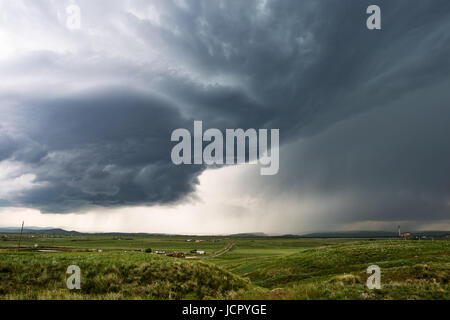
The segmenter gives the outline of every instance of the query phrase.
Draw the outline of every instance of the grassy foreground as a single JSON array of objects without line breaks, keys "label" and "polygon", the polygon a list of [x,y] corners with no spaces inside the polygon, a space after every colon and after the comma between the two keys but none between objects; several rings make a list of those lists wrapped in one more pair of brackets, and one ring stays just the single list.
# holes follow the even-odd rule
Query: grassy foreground
[{"label": "grassy foreground", "polygon": [[[102,236],[72,236],[26,235],[24,242],[25,249],[17,252],[14,236],[10,236],[0,244],[0,299],[450,299],[450,241],[442,240],[413,241],[393,240],[368,240],[247,238],[231,239],[215,237],[195,238],[188,243],[186,237],[135,237],[127,239]],[[185,259],[173,258],[140,251],[144,248],[167,251],[188,252],[193,249],[204,250],[209,254],[221,251],[229,242],[237,242],[230,251],[210,259]],[[366,286],[366,268],[374,263],[381,268],[382,290],[369,290]],[[66,270],[69,265],[78,265],[81,270],[81,290],[68,290],[66,286]],[[51,249],[59,252],[39,252],[38,249]]]}]

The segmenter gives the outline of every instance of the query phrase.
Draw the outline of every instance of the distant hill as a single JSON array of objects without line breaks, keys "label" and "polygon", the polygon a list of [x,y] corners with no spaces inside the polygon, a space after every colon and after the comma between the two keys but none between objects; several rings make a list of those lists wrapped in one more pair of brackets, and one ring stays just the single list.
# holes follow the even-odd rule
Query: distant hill
[{"label": "distant hill", "polygon": [[[23,229],[23,233],[34,234],[56,234],[69,235],[82,234],[76,231],[68,231],[63,229],[57,228],[46,228],[28,227],[30,228],[25,228]],[[7,227],[5,228],[0,228],[0,233],[19,233],[21,232],[21,228],[11,227]]]},{"label": "distant hill", "polygon": [[269,236],[264,233],[258,232],[254,233],[244,233],[232,234],[228,236],[230,237],[265,237]]},{"label": "distant hill", "polygon": [[383,231],[350,231],[348,232],[320,232],[303,235],[300,237],[315,238],[362,238],[383,237],[396,237],[399,235],[395,232]]},{"label": "distant hill", "polygon": [[[311,233],[303,235],[288,234],[279,236],[270,236],[264,233],[259,232],[251,233],[242,233],[227,235],[227,237],[238,238],[261,238],[265,237],[284,238],[360,238],[394,238],[399,236],[396,232],[384,231],[350,231],[346,232],[323,232]],[[84,234],[110,236],[165,236],[169,237],[184,236],[188,237],[187,235],[177,234],[151,233],[132,233],[110,232],[85,233],[74,231],[69,231],[59,228],[50,228],[28,227],[23,230],[24,233],[33,234],[49,234],[72,235],[80,235]],[[428,237],[442,237],[450,234],[450,231],[412,231],[413,236]],[[0,227],[0,233],[20,233],[20,228],[14,227]]]},{"label": "distant hill", "polygon": [[[300,236],[300,237],[305,238],[383,238],[398,237],[398,232],[380,231],[350,231],[348,232],[328,232],[312,233]],[[421,237],[425,236],[430,237],[441,237],[450,233],[449,231],[415,231],[417,232],[412,231],[412,236],[421,236]],[[288,235],[285,237],[292,237],[292,235]]]},{"label": "distant hill", "polygon": [[[73,235],[85,235],[87,234],[92,235],[115,236],[177,236],[175,235],[166,234],[160,233],[132,233],[110,232],[106,232],[104,233],[100,232],[96,232],[86,233],[75,231],[69,231],[59,228],[51,228],[31,227],[27,227],[23,229],[23,233],[34,234],[50,234]],[[21,229],[16,227],[0,227],[0,233],[20,233]]]}]

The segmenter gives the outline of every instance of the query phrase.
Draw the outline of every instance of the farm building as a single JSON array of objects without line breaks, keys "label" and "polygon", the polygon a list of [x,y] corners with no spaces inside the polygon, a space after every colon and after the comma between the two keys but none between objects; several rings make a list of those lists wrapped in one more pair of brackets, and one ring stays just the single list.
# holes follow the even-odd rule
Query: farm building
[{"label": "farm building", "polygon": [[413,239],[413,235],[409,232],[404,232],[406,233],[402,233],[401,236],[403,239]]}]

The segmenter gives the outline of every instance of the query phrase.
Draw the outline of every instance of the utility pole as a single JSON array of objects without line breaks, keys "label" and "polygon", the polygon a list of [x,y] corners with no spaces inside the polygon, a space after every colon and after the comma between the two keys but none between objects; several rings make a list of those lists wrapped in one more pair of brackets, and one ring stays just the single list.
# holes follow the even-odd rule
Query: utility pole
[{"label": "utility pole", "polygon": [[18,251],[20,250],[21,242],[23,231],[24,226],[24,222],[23,220],[22,224],[20,236],[19,241]]}]

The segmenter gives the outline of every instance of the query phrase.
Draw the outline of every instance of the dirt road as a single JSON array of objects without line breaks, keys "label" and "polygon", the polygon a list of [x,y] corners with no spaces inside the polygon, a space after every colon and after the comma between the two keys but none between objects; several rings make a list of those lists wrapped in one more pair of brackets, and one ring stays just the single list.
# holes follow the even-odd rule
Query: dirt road
[{"label": "dirt road", "polygon": [[189,259],[207,259],[216,257],[225,253],[229,251],[236,243],[237,242],[234,242],[230,243],[222,250],[213,254],[205,256],[187,256],[184,258]]}]

